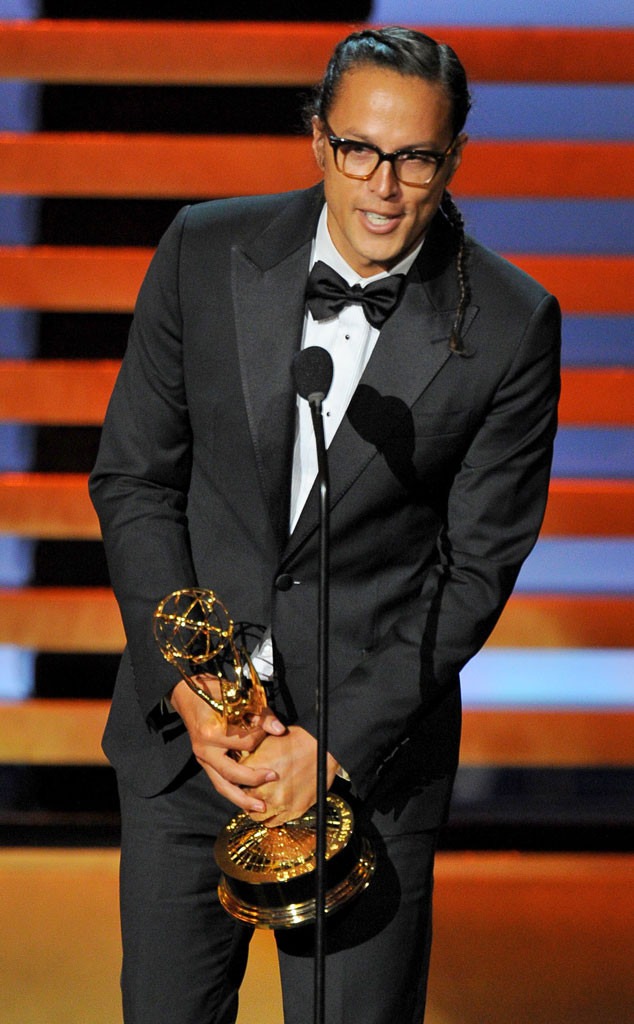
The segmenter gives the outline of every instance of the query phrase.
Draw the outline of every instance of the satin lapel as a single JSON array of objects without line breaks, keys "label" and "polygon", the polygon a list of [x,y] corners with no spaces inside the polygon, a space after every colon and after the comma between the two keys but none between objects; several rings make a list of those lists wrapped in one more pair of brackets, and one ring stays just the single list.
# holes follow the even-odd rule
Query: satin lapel
[{"label": "satin lapel", "polygon": [[247,248],[232,249],[232,283],[241,374],[249,422],[262,488],[275,532],[282,547],[288,534],[291,466],[294,437],[296,396],[291,374],[292,356],[300,347],[304,312],[304,293],[315,221],[321,202],[320,194],[313,191],[300,201],[289,202],[289,209],[255,242]]},{"label": "satin lapel", "polygon": [[[417,268],[412,268],[401,304],[383,327],[376,346],[360,382],[375,392],[378,399],[390,401],[390,410],[394,412],[394,428],[398,428],[400,408],[404,417],[449,358],[454,358],[448,345],[456,309],[439,310],[430,297],[441,295],[438,285],[423,281]],[[330,504],[332,509],[349,489],[370,460],[377,456],[377,445],[363,436],[346,415],[329,448]],[[318,526],[318,493],[314,485],[286,549],[285,558],[290,557]],[[468,308],[464,326],[466,332],[476,313],[474,306]]]}]

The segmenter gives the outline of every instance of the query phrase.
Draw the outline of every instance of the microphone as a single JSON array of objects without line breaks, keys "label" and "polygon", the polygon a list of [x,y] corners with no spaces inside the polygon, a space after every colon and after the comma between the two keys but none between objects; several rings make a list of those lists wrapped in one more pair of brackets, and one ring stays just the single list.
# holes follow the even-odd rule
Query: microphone
[{"label": "microphone", "polygon": [[315,867],[316,871],[314,953],[314,1007],[313,1024],[324,1024],[325,1004],[325,924],[327,881],[326,866],[327,844],[327,755],[329,624],[329,478],[322,412],[322,403],[331,386],[334,369],[332,358],[323,347],[310,346],[295,354],[292,363],[292,372],[299,397],[308,400],[314,430],[317,451],[319,496],[319,550],[317,683],[316,688],[317,730],[317,782]]},{"label": "microphone", "polygon": [[331,386],[334,370],[333,362],[329,353],[323,348],[319,346],[310,346],[295,354],[292,363],[292,370],[296,389],[300,397],[306,399],[312,407],[320,405],[327,395]]}]

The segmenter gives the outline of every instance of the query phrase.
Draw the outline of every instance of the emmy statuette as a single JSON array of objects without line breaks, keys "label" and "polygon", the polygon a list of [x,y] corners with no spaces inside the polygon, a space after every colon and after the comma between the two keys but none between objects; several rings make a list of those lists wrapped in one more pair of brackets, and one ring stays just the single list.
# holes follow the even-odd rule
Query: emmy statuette
[{"label": "emmy statuette", "polygon": [[[222,874],[218,895],[223,906],[233,917],[259,928],[287,928],[312,922],[315,918],[316,811],[314,806],[299,818],[271,828],[253,821],[246,813],[237,813],[217,836],[214,853]],[[266,693],[246,650],[235,642],[234,625],[225,607],[212,590],[194,588],[175,591],[160,602],[154,614],[154,634],[165,659],[177,668],[182,678],[222,719],[226,727],[233,725],[249,726],[250,720],[266,707]],[[347,803],[337,795],[327,794],[325,913],[333,912],[368,886],[375,866],[375,855],[367,839],[355,833],[353,813]],[[213,675],[219,681],[221,700],[205,689],[205,674]]]}]

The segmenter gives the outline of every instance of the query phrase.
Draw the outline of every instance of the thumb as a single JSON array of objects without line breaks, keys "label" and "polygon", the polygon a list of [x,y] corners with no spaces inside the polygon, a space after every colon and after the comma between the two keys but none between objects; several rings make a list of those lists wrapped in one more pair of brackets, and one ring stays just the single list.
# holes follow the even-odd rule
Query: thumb
[{"label": "thumb", "polygon": [[261,713],[257,722],[258,726],[265,732],[271,735],[279,736],[284,735],[287,731],[286,726],[280,721],[269,707],[265,707]]}]

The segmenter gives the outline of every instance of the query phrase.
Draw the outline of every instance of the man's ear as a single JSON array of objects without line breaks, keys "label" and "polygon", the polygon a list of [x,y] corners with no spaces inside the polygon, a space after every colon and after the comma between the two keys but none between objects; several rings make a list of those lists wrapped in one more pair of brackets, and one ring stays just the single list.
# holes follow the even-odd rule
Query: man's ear
[{"label": "man's ear", "polygon": [[312,119],[312,146],[314,155],[318,166],[323,173],[325,168],[325,146],[326,142],[323,123],[317,115],[314,115]]}]

